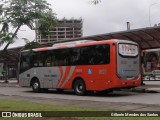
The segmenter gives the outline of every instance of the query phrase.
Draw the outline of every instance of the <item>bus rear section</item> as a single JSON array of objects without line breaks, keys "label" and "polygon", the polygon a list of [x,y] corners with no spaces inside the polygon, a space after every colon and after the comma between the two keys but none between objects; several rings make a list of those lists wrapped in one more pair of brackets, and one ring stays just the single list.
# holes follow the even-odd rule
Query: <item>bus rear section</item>
[{"label": "bus rear section", "polygon": [[[131,41],[123,40],[112,40],[104,42],[103,44],[109,45],[109,52],[106,48],[105,53],[103,53],[103,60],[106,61],[106,60],[108,61],[103,63],[105,64],[99,64],[87,66],[77,66],[77,69],[84,72],[83,74],[80,73],[86,85],[86,90],[91,91],[112,91],[118,89],[122,89],[127,88],[127,89],[139,86],[141,83],[140,64],[139,51],[139,47],[137,43]],[[98,59],[100,58],[95,58]],[[77,75],[72,75],[75,76]]]},{"label": "bus rear section", "polygon": [[113,82],[115,87],[118,88],[130,88],[138,86],[141,84],[141,80],[140,67],[140,60],[139,53],[140,55],[138,44],[134,42],[128,41],[117,41],[117,48],[116,65],[117,65],[116,74],[117,74],[114,81]]},{"label": "bus rear section", "polygon": [[96,41],[71,45],[66,45],[47,48],[42,48],[34,49],[31,51],[22,51],[20,61],[20,71],[19,80],[20,86],[25,87],[32,87],[34,92],[38,92],[42,90],[52,89],[56,89],[60,91],[67,89],[73,89],[77,95],[84,95],[88,91],[100,91],[112,89],[123,88],[131,88],[140,85],[140,70],[139,53],[138,46],[135,42],[120,40],[106,40],[102,41]]}]

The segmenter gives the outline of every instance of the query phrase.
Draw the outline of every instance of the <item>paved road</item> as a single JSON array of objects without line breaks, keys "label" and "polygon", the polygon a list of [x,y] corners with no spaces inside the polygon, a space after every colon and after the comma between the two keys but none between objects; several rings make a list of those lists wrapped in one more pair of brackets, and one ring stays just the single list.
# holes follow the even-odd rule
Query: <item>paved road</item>
[{"label": "paved road", "polygon": [[57,105],[72,106],[89,108],[104,109],[111,110],[115,110],[134,111],[160,111],[160,93],[136,93],[132,92],[116,91],[111,94],[105,95],[96,94],[92,94],[87,96],[77,96],[72,92],[66,91],[60,94],[61,93],[58,93],[54,90],[51,91],[46,93],[33,93],[30,88],[12,87],[0,87],[0,99],[16,100],[21,101],[28,101],[41,103],[48,104]]},{"label": "paved road", "polygon": [[93,94],[86,96],[77,96],[72,92],[66,91],[60,94],[61,93],[58,93],[54,90],[51,91],[46,93],[33,93],[31,89],[31,88],[12,87],[11,87],[0,87],[0,95],[15,96],[29,97],[42,98],[48,98],[52,99],[55,98],[59,99],[74,100],[84,100],[91,101],[108,102],[119,102],[132,103],[149,104],[156,104],[160,105],[160,93],[142,93],[128,92],[116,91],[112,93],[107,95]]}]

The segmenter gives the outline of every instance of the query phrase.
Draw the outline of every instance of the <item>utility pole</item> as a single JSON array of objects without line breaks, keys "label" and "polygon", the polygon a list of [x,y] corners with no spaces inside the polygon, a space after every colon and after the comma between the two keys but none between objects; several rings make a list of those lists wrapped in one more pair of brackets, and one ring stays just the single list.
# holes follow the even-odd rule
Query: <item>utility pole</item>
[{"label": "utility pole", "polygon": [[127,29],[129,32],[130,28],[130,22],[126,22],[127,24]]}]

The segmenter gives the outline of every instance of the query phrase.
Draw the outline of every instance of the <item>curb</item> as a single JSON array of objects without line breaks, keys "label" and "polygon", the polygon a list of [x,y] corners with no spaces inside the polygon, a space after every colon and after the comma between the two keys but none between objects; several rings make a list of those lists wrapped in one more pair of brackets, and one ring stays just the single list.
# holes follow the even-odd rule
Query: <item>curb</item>
[{"label": "curb", "polygon": [[132,92],[145,93],[160,93],[160,89],[150,88],[132,88],[131,90]]},{"label": "curb", "polygon": [[19,87],[19,84],[15,83],[0,83],[0,87]]}]

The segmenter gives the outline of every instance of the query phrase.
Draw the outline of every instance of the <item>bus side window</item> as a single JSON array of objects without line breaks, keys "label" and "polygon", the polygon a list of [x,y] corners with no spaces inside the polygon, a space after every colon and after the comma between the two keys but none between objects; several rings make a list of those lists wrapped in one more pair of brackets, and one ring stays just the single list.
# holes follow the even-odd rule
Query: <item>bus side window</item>
[{"label": "bus side window", "polygon": [[76,48],[71,48],[70,53],[70,65],[80,65],[80,48],[78,48],[74,47]]},{"label": "bus side window", "polygon": [[70,65],[70,57],[72,56],[70,52],[71,52],[70,49],[65,49],[62,53],[63,58],[62,56],[63,65],[66,66]]},{"label": "bus side window", "polygon": [[32,59],[31,62],[33,62],[32,65],[33,67],[37,67],[38,65],[38,61],[36,57],[37,52],[36,54],[35,51],[32,55]]},{"label": "bus side window", "polygon": [[103,48],[102,54],[105,54],[103,55],[104,59],[103,57],[104,61],[104,64],[109,64],[110,62],[110,47],[107,43],[106,45],[101,46],[103,47],[102,50]]},{"label": "bus side window", "polygon": [[45,62],[45,66],[49,67],[50,65],[51,67],[51,57],[48,57]]},{"label": "bus side window", "polygon": [[38,60],[34,60],[34,67],[37,67],[39,63],[39,61]]},{"label": "bus side window", "polygon": [[21,55],[20,68],[20,72],[22,72],[30,68],[30,58],[28,54],[26,53],[25,53]]},{"label": "bus side window", "polygon": [[90,60],[89,55],[89,51],[90,53],[89,48],[90,47],[82,47],[81,50],[80,54],[81,52],[80,57],[80,62],[79,60],[80,64],[81,65],[85,65],[89,64],[89,58]]},{"label": "bus side window", "polygon": [[110,54],[109,45],[105,45],[107,44],[103,45],[97,45],[97,49],[96,47],[97,53],[97,57],[96,55],[97,59],[97,64],[108,64],[110,61]]},{"label": "bus side window", "polygon": [[46,51],[44,54],[44,63],[46,67],[47,67],[51,66],[52,56],[51,52],[50,51]]},{"label": "bus side window", "polygon": [[35,52],[33,56],[33,66],[36,67],[43,67],[44,65],[44,58],[42,52]]},{"label": "bus side window", "polygon": [[52,54],[52,66],[57,66],[57,60],[55,56],[55,55]]}]

